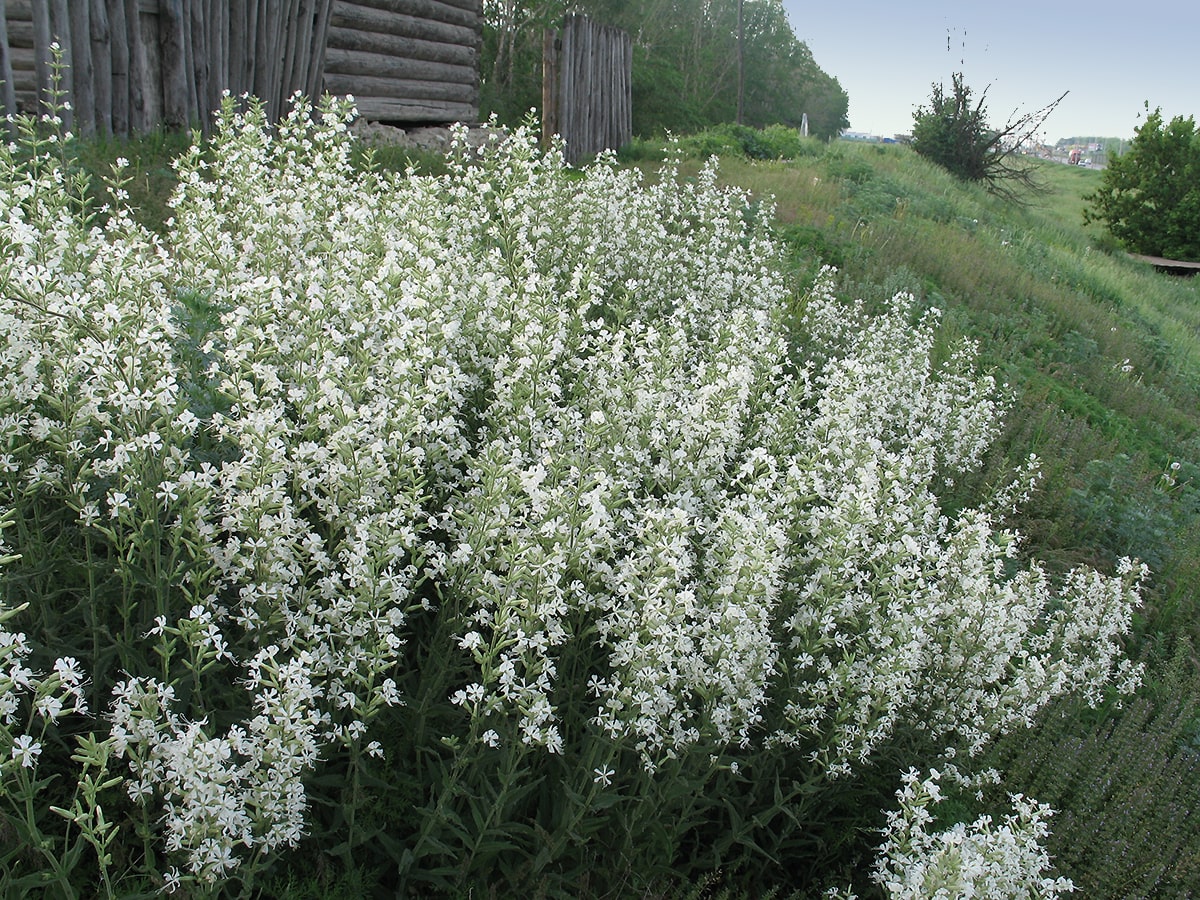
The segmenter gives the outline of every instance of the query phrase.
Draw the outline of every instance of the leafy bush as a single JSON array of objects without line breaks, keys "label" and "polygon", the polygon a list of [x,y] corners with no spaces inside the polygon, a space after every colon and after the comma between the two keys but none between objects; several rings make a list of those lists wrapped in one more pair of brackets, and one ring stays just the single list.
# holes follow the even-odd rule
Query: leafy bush
[{"label": "leafy bush", "polygon": [[961,71],[952,74],[950,90],[940,83],[933,85],[928,106],[923,105],[914,112],[912,147],[917,153],[942,166],[961,180],[984,183],[988,190],[1010,200],[1019,199],[1021,189],[1040,190],[1042,186],[1034,179],[1033,170],[1017,155],[1022,145],[1034,138],[1041,125],[1063,97],[1035,113],[1023,115],[997,128],[988,123],[985,105],[986,88],[976,100]]},{"label": "leafy bush", "polygon": [[93,226],[85,185],[63,177],[62,141],[26,124],[22,155],[0,150],[0,372],[0,505],[7,523],[0,639],[0,778],[4,828],[22,839],[0,856],[0,886],[10,894],[55,885],[66,894],[94,885],[121,896],[156,887],[251,893],[277,858],[309,837],[314,854],[402,893],[619,894],[720,869],[755,883],[812,884],[858,857],[901,768],[929,753],[976,754],[1063,694],[1130,690],[1139,672],[1120,654],[1143,570],[1127,560],[1112,578],[1079,568],[1057,582],[1036,566],[1009,577],[1017,537],[996,524],[1022,483],[950,518],[935,490],[976,465],[997,432],[1004,403],[966,345],[935,366],[936,319],[901,293],[874,316],[837,298],[828,272],[804,296],[795,322],[768,222],[741,193],[719,188],[714,165],[689,182],[668,168],[653,185],[602,163],[575,174],[524,129],[475,153],[462,145],[443,176],[403,177],[355,169],[344,107],[303,105],[270,130],[259,106],[226,101],[213,143],[182,155],[166,236],[151,235],[125,209],[119,169],[105,226]]},{"label": "leafy bush", "polygon": [[1093,204],[1085,211],[1084,221],[1102,221],[1114,236],[1133,252],[1176,259],[1200,261],[1200,132],[1193,118],[1178,116],[1164,125],[1160,109],[1155,109],[1137,129],[1128,152],[1110,160],[1102,175],[1102,185],[1084,198]]},{"label": "leafy bush", "polygon": [[679,150],[686,156],[703,159],[713,156],[736,156],[760,160],[778,160],[820,155],[823,151],[823,145],[815,139],[802,137],[799,130],[780,125],[774,125],[761,129],[729,123],[711,127],[697,133],[680,138],[678,142]]}]

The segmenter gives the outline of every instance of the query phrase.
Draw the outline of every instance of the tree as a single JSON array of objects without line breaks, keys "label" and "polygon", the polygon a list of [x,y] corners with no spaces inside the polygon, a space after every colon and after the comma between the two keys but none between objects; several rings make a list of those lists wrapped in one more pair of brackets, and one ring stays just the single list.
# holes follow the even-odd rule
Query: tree
[{"label": "tree", "polygon": [[[713,124],[736,121],[740,104],[745,124],[760,127],[776,123],[797,127],[807,112],[813,136],[830,139],[847,126],[848,98],[838,82],[819,68],[807,46],[796,37],[779,0],[496,0],[485,0],[482,59],[484,111],[498,113],[502,120],[515,125],[541,98],[541,37],[543,28],[557,26],[567,10],[581,12],[603,23],[628,30],[633,39],[633,132],[643,135],[697,131]],[[739,79],[739,12],[741,21],[742,78]]]},{"label": "tree", "polygon": [[939,83],[934,83],[929,105],[919,107],[914,114],[913,147],[920,154],[942,166],[962,180],[982,182],[989,191],[1010,200],[1018,200],[1023,190],[1040,191],[1033,168],[1020,158],[1020,149],[1033,139],[1045,120],[1067,94],[1035,112],[1011,119],[1000,129],[988,125],[985,104],[987,88],[975,99],[961,72],[952,74],[950,93]]},{"label": "tree", "polygon": [[1085,210],[1084,221],[1102,221],[1114,236],[1133,252],[1176,259],[1200,261],[1200,133],[1193,118],[1177,116],[1164,126],[1161,109],[1156,108],[1136,131],[1130,149],[1125,155],[1109,160],[1100,188],[1083,198],[1094,205]]}]

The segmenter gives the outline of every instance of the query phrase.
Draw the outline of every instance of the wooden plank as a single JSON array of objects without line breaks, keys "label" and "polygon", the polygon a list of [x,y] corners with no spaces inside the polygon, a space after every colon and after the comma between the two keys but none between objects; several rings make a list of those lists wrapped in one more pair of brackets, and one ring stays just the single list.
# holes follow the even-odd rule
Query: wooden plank
[{"label": "wooden plank", "polygon": [[[7,0],[6,6],[7,16],[7,24],[10,28],[15,21],[26,22],[31,22],[33,14],[31,0]],[[4,1],[0,0],[0,4]]]},{"label": "wooden plank", "polygon": [[477,101],[477,90],[473,85],[447,82],[381,78],[374,76],[326,74],[325,86],[329,93],[336,95],[352,94],[357,98],[360,94],[366,97],[417,100],[441,100],[472,104]]},{"label": "wooden plank", "polygon": [[437,103],[414,101],[407,101],[390,98],[361,97],[355,95],[356,104],[361,118],[370,121],[405,123],[426,122],[446,123],[453,122],[474,122],[478,116],[477,107],[471,104]]},{"label": "wooden plank", "polygon": [[1151,255],[1129,253],[1130,258],[1140,261],[1145,262],[1157,268],[1181,271],[1200,271],[1200,262],[1177,260]]},{"label": "wooden plank", "polygon": [[479,55],[473,47],[456,44],[414,39],[410,37],[355,30],[342,27],[330,26],[327,44],[330,49],[351,50],[390,56],[476,67]]},{"label": "wooden plank", "polygon": [[[368,6],[376,9],[409,15],[418,18],[482,29],[482,8],[476,0],[464,0],[464,4],[434,0],[356,0],[356,5]],[[340,9],[347,0],[334,0],[334,10]],[[464,5],[474,2],[474,8]]]},{"label": "wooden plank", "polygon": [[474,84],[477,77],[476,69],[472,67],[396,57],[331,47],[326,50],[326,74],[358,75],[432,81],[443,81],[468,84]]}]

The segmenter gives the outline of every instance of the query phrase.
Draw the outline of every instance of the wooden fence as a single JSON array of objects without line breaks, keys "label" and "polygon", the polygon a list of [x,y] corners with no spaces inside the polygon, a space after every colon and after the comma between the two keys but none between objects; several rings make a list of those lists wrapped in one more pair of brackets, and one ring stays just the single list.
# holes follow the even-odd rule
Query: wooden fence
[{"label": "wooden fence", "polygon": [[565,140],[567,160],[574,164],[605,149],[618,149],[632,139],[631,73],[632,69],[632,45],[629,33],[613,27],[601,25],[583,16],[567,16],[561,29],[546,31],[543,48],[543,130],[545,135],[558,134]]},{"label": "wooden fence", "polygon": [[249,92],[264,101],[270,114],[279,114],[290,94],[354,93],[363,117],[400,122],[473,120],[478,118],[478,56],[482,24],[481,0],[109,0],[0,0],[0,69],[2,112],[36,112],[52,83],[52,42],[58,42],[62,55],[61,86],[73,108],[67,125],[80,134],[127,134],[157,127],[206,126],[225,89],[236,95]]}]

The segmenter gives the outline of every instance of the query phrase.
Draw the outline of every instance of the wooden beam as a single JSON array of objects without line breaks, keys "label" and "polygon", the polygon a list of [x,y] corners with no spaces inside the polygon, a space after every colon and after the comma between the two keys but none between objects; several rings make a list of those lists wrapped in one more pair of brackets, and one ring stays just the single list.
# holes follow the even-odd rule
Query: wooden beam
[{"label": "wooden beam", "polygon": [[434,122],[438,123],[461,122],[474,122],[478,115],[478,108],[472,104],[407,101],[389,98],[359,97],[355,94],[356,104],[361,118],[371,121],[411,123],[409,122]]},{"label": "wooden beam", "polygon": [[[478,0],[463,0],[462,4],[437,0],[357,0],[356,5],[361,5],[420,18],[460,25],[478,29],[482,29],[482,8]],[[334,5],[338,9],[348,0],[335,0]]]},{"label": "wooden beam", "polygon": [[357,3],[337,2],[332,12],[330,24],[338,29],[398,36],[416,39],[469,46],[474,46],[478,38],[478,28],[459,24],[443,22],[374,8]]},{"label": "wooden beam", "polygon": [[423,81],[407,79],[395,79],[358,75],[348,75],[326,74],[325,86],[329,93],[336,95],[352,94],[357,98],[361,95],[366,97],[411,100],[430,100],[449,101],[472,104],[477,102],[477,89],[472,85],[439,81]]},{"label": "wooden beam", "polygon": [[361,31],[330,26],[327,48],[378,54],[384,56],[399,57],[473,67],[477,65],[478,55],[474,47],[457,44],[414,39],[409,37]]},{"label": "wooden beam", "polygon": [[361,75],[418,80],[441,81],[469,84],[477,83],[477,71],[475,67],[420,60],[330,47],[326,53],[326,74]]}]

